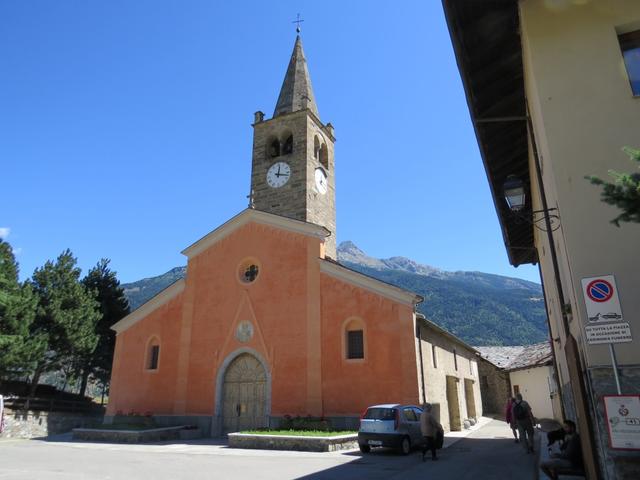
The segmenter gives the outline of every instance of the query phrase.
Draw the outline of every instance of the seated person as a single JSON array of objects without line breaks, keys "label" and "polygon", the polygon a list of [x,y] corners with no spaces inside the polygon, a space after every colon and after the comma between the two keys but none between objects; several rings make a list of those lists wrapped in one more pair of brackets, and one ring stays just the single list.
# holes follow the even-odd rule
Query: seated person
[{"label": "seated person", "polygon": [[576,426],[574,422],[570,420],[566,420],[563,425],[565,435],[564,440],[560,447],[561,451],[559,454],[552,454],[552,458],[541,463],[540,467],[545,474],[552,480],[558,480],[559,471],[570,469],[578,469],[582,470],[582,456],[579,436],[576,431]]}]

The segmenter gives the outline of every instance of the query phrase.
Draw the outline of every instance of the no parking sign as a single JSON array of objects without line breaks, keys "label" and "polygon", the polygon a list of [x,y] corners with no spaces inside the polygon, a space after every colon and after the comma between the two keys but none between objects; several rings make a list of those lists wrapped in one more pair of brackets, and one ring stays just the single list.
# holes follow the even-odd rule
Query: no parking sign
[{"label": "no parking sign", "polygon": [[623,317],[614,276],[612,275],[602,275],[602,276],[586,278],[582,279],[583,294],[584,296],[588,319],[587,324],[619,322],[623,322]]}]

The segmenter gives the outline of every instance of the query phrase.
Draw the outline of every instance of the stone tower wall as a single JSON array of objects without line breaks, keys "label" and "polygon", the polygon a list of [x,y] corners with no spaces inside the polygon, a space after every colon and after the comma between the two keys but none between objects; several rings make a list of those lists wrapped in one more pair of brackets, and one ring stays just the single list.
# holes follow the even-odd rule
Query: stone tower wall
[{"label": "stone tower wall", "polygon": [[[252,187],[254,207],[259,210],[324,226],[332,232],[326,241],[326,255],[336,259],[336,238],[334,148],[333,139],[321,122],[307,110],[301,110],[254,124],[254,133],[251,183]],[[279,188],[271,188],[266,181],[266,175],[270,166],[279,161],[287,162],[291,169],[291,177],[285,185]],[[268,151],[271,140],[278,138],[282,145],[289,134],[293,135],[293,153],[271,157]],[[318,192],[315,185],[315,170],[319,167],[323,167],[327,173],[328,187],[327,193],[323,195]],[[327,167],[322,166],[318,158],[314,154],[314,141],[316,136],[327,148]]]}]

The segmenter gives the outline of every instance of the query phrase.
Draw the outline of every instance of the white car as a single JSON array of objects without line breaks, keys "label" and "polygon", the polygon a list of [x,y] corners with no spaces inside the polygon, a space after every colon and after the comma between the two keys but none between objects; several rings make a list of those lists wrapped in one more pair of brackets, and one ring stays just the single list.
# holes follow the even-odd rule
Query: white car
[{"label": "white car", "polygon": [[423,410],[416,405],[382,404],[368,407],[360,420],[360,426],[358,434],[358,441],[361,452],[368,453],[372,447],[387,447],[398,448],[403,455],[409,454],[412,448],[422,444],[423,440],[420,427],[420,416]]}]

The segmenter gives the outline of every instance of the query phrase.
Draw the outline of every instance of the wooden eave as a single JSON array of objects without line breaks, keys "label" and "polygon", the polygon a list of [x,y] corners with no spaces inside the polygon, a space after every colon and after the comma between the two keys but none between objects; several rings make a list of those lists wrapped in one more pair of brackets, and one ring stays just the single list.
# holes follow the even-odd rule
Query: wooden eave
[{"label": "wooden eave", "polygon": [[472,121],[502,232],[510,263],[515,266],[537,262],[532,225],[513,215],[506,205],[503,194],[503,185],[508,176],[515,175],[523,181],[527,190],[527,204],[522,213],[526,215],[531,212],[528,129],[518,5],[518,0],[443,0],[443,6]]}]

